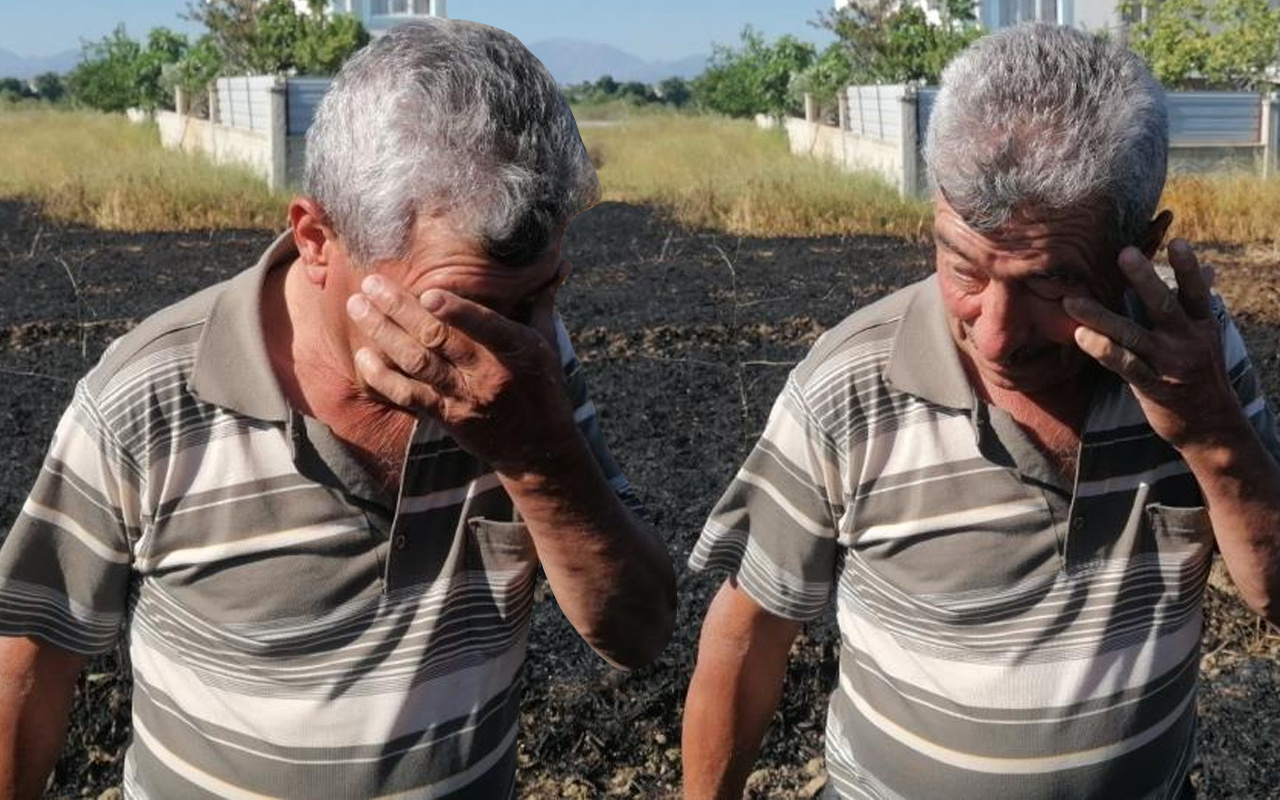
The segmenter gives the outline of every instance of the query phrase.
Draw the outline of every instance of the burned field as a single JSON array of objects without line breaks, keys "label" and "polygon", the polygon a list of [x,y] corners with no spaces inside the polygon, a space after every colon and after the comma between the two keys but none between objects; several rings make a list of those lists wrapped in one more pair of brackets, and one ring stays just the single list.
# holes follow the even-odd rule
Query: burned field
[{"label": "burned field", "polygon": [[[787,372],[821,333],[855,308],[928,273],[929,251],[918,245],[890,239],[742,239],[682,230],[639,208],[607,203],[573,223],[564,249],[576,268],[559,299],[613,450],[656,519],[679,568],[680,608],[676,636],[657,663],[632,674],[615,672],[592,654],[563,619],[545,585],[539,589],[530,642],[520,747],[521,797],[678,797],[680,717],[701,618],[720,577],[692,574],[681,568],[704,518],[755,439]],[[94,363],[106,344],[152,311],[250,265],[273,235],[268,231],[128,235],[56,226],[22,205],[0,202],[0,520],[6,531],[23,502],[75,380]],[[1203,798],[1280,798],[1280,639],[1242,608],[1218,572],[1209,591],[1201,694],[1200,762],[1195,775]],[[749,786],[753,797],[812,798],[823,786],[822,735],[826,696],[835,677],[836,635],[830,621],[807,629],[793,650],[785,695]],[[68,743],[48,796],[97,797],[116,785],[128,732],[128,667],[115,655],[95,659],[81,680]],[[1232,304],[1274,402],[1280,400],[1280,289],[1268,260],[1239,251],[1214,252],[1219,288]]]}]

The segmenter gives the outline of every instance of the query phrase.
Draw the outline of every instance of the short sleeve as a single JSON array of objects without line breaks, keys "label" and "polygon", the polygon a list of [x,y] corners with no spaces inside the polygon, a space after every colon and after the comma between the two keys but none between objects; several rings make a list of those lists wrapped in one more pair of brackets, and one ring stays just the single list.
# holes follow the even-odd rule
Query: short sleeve
[{"label": "short sleeve", "polygon": [[627,508],[645,521],[651,521],[649,514],[611,454],[603,435],[594,404],[589,396],[586,380],[562,321],[557,313],[555,319],[556,345],[564,372],[575,421],[610,486]]},{"label": "short sleeve", "polygon": [[65,649],[88,655],[113,648],[125,614],[131,569],[130,542],[137,539],[138,472],[110,432],[82,382],[59,423],[37,479],[16,520],[0,544],[0,636],[34,636]]},{"label": "short sleeve", "polygon": [[806,621],[820,616],[826,608],[836,572],[837,543],[836,506],[830,498],[840,485],[835,447],[808,406],[793,373],[772,409],[766,429],[708,519],[688,563],[694,570],[721,569],[733,574],[742,590],[769,612],[785,618]]}]

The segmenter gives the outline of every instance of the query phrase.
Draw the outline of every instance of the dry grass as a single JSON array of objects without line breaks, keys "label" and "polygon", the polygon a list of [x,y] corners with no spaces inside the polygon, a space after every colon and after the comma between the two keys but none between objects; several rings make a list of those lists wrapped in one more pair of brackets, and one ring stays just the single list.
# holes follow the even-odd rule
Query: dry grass
[{"label": "dry grass", "polygon": [[902,200],[887,184],[873,175],[845,173],[818,161],[791,156],[783,132],[761,130],[746,121],[671,114],[640,114],[600,126],[582,125],[582,136],[597,163],[605,199],[658,205],[682,223],[745,235],[821,235],[876,234],[918,237],[929,225],[930,211],[926,203]]},{"label": "dry grass", "polygon": [[246,170],[216,166],[207,160],[162,149],[153,125],[135,125],[118,115],[8,107],[0,111],[0,196],[34,202],[52,219],[110,230],[142,231],[245,227],[280,227],[288,195],[270,192],[263,183]]},{"label": "dry grass", "polygon": [[1194,243],[1237,244],[1280,244],[1280,178],[1265,179],[1247,174],[1231,174],[1214,177],[1194,176],[1174,176],[1167,185],[1161,204],[1174,212],[1173,235],[1184,237]]},{"label": "dry grass", "polygon": [[[819,161],[791,156],[782,132],[760,130],[749,122],[675,113],[664,109],[612,104],[579,109],[582,135],[597,164],[606,199],[655,205],[683,224],[743,235],[794,236],[878,234],[919,238],[928,231],[932,211],[926,202],[904,200],[873,174],[848,174]],[[288,194],[271,192],[246,170],[216,166],[205,159],[163,150],[154,127],[133,125],[120,116],[55,110],[38,106],[0,107],[0,196],[32,201],[55,220],[128,231],[280,226]],[[1213,178],[1180,176],[1171,180],[1164,201],[1175,213],[1175,233],[1195,242],[1233,244],[1280,243],[1280,180],[1230,174]]]}]

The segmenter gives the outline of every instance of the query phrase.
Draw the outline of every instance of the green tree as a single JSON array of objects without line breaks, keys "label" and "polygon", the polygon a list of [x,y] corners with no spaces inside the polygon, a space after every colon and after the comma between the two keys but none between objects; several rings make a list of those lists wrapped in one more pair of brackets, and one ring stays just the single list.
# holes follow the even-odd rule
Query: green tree
[{"label": "green tree", "polygon": [[186,17],[207,27],[207,35],[222,57],[221,69],[227,73],[333,75],[351,54],[369,42],[368,33],[354,16],[327,14],[325,0],[309,0],[310,12],[299,13],[292,0],[209,0],[189,4]]},{"label": "green tree", "polygon": [[700,104],[713,111],[733,116],[749,116],[758,112],[778,116],[796,112],[798,107],[790,88],[792,77],[808,68],[815,59],[815,47],[786,34],[770,46],[758,32],[749,26],[743,30],[739,48],[715,44],[708,68],[694,82],[694,94]]},{"label": "green tree", "polygon": [[912,81],[936,83],[944,67],[962,50],[983,33],[974,16],[974,5],[968,0],[946,0],[940,7],[940,23],[931,23],[924,10],[912,3],[901,3],[896,0],[877,0],[877,2],[853,3],[839,10],[822,13],[816,24],[832,32],[844,48],[849,67],[849,77],[852,82],[879,83],[898,83]]},{"label": "green tree", "polygon": [[804,94],[810,94],[820,106],[829,106],[833,104],[838,93],[852,83],[853,67],[850,61],[847,47],[838,42],[828,46],[809,67],[793,76],[792,93],[797,99],[802,99]]},{"label": "green tree", "polygon": [[1131,0],[1120,7],[1125,18],[1139,20],[1130,25],[1129,44],[1148,64],[1157,78],[1169,88],[1195,88],[1257,90],[1267,81],[1267,70],[1280,62],[1280,8],[1272,8],[1268,0]]},{"label": "green tree", "polygon": [[682,108],[689,103],[692,98],[692,91],[688,81],[681,77],[673,76],[660,80],[655,89],[655,94],[664,103],[678,108]]},{"label": "green tree", "polygon": [[128,36],[122,24],[100,41],[86,46],[84,59],[67,77],[68,90],[76,102],[99,110],[118,112],[136,106],[140,95],[135,84],[138,62],[143,52],[142,46]]},{"label": "green tree", "polygon": [[601,98],[610,98],[617,94],[620,84],[610,75],[606,74],[596,80],[593,87],[597,95]]},{"label": "green tree", "polygon": [[0,100],[11,102],[15,102],[31,98],[32,94],[30,87],[26,82],[15,78],[2,78],[0,81]]},{"label": "green tree", "polygon": [[32,81],[37,96],[44,100],[51,102],[57,102],[62,99],[65,94],[65,86],[62,78],[57,72],[47,72],[36,76]]}]

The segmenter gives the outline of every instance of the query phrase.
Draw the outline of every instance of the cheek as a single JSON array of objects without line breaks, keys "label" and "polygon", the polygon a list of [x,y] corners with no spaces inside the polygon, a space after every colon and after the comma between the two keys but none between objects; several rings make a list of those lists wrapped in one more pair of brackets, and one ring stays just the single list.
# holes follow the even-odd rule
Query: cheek
[{"label": "cheek", "polygon": [[1060,301],[1039,301],[1036,318],[1037,329],[1044,338],[1059,344],[1074,344],[1074,332],[1081,325],[1063,309]]}]

